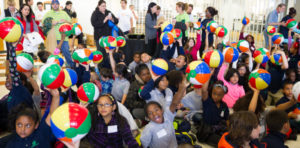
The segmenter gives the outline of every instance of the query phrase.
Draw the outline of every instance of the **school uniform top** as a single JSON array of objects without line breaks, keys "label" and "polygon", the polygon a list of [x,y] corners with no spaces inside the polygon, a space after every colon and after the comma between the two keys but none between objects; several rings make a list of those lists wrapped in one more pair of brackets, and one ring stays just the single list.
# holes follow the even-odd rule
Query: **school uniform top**
[{"label": "school uniform top", "polygon": [[[224,133],[220,140],[218,144],[218,148],[241,148],[233,144],[232,143],[228,138],[228,132]],[[258,140],[259,139],[253,139],[255,140],[251,140],[249,144],[250,144],[251,148],[264,148],[266,147],[265,144],[260,143]]]},{"label": "school uniform top", "polygon": [[130,84],[128,80],[124,78],[122,79],[116,78],[114,82],[113,83],[112,89],[111,93],[116,99],[117,100],[121,102],[122,100],[123,95],[127,95],[129,90]]},{"label": "school uniform top", "polygon": [[129,65],[128,67],[134,76],[135,72],[135,70],[136,66],[140,64],[141,63],[137,63],[134,61],[132,61]]},{"label": "school uniform top", "polygon": [[186,107],[190,109],[190,111],[187,115],[187,117],[192,117],[195,113],[199,112],[201,113],[203,112],[202,97],[195,93],[195,91],[192,91],[190,92],[184,96],[182,100],[181,99],[181,103],[185,106],[183,107]]},{"label": "school uniform top", "polygon": [[266,145],[266,148],[288,148],[288,147],[284,145],[284,141],[286,137],[286,135],[279,132],[271,132],[265,136],[265,137],[260,141]]},{"label": "school uniform top", "polygon": [[53,137],[51,129],[46,123],[45,120],[42,120],[38,128],[29,136],[25,138],[21,138],[19,135],[15,134],[15,136],[7,143],[6,148],[45,148],[50,148],[52,147],[51,140]]},{"label": "school uniform top", "polygon": [[[278,106],[279,105],[290,101],[290,99],[288,99],[285,95],[274,105]],[[284,111],[287,113],[294,111],[297,107],[297,104],[294,104],[294,105]]]},{"label": "school uniform top", "polygon": [[227,103],[221,102],[219,109],[213,100],[212,98],[208,97],[207,100],[203,101],[203,116],[204,122],[210,125],[217,125],[220,121],[225,120],[227,120],[229,116],[229,110],[226,104]]},{"label": "school uniform top", "polygon": [[170,109],[166,109],[164,112],[163,116],[164,118],[163,123],[159,124],[152,121],[149,122],[145,127],[141,134],[140,140],[144,148],[148,147],[153,148],[175,148],[177,147],[177,143],[173,123],[174,118],[176,114],[171,112]]},{"label": "school uniform top", "polygon": [[[279,26],[279,33],[280,33],[285,37],[283,38],[288,38],[288,33],[289,29],[287,27],[283,26]],[[286,22],[290,19],[291,19],[293,18],[289,15],[286,15],[286,16],[282,18],[281,22]],[[292,36],[293,38],[294,34],[292,31]]]},{"label": "school uniform top", "polygon": [[[201,41],[202,39],[202,44],[205,45],[206,34],[205,30],[208,22],[209,23],[211,21],[213,21],[213,18],[209,18],[211,19],[205,19],[201,22],[202,26],[205,26],[205,28],[202,28],[202,38]],[[208,38],[209,44],[213,44],[214,40],[214,33],[209,33]]]},{"label": "school uniform top", "polygon": [[285,72],[285,70],[283,70],[282,71],[281,66],[274,65],[273,63],[269,62],[268,61],[269,67],[268,71],[271,75],[271,81],[269,86],[268,89],[271,93],[276,93],[280,88],[281,90],[282,82]]}]

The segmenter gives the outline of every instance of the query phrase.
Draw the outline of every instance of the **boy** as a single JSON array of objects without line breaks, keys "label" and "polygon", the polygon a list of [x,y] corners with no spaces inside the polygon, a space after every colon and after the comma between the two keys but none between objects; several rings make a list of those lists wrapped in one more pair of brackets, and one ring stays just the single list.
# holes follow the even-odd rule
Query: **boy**
[{"label": "boy", "polygon": [[[100,65],[96,64],[95,67],[95,71],[99,77],[100,78],[100,82],[102,87],[102,90],[101,95],[108,94],[106,93],[111,93],[113,81],[113,75],[112,70],[107,68],[103,68],[100,69],[100,67]],[[99,68],[100,70],[100,71],[99,72]]]},{"label": "boy", "polygon": [[143,63],[147,65],[150,70],[151,68],[151,57],[147,52],[143,52],[142,54],[141,52],[141,63]]},{"label": "boy", "polygon": [[286,135],[289,131],[290,130],[290,126],[287,113],[281,110],[273,110],[269,112],[266,117],[266,123],[269,130],[269,133],[262,139],[262,143],[264,143],[266,144],[266,148],[286,148],[288,147],[284,145],[284,141],[286,137]]},{"label": "boy", "polygon": [[140,55],[137,51],[135,54],[134,52],[133,61],[128,65],[130,66],[128,66],[131,71],[134,76],[135,74],[135,67],[140,64],[140,59],[141,61]]}]

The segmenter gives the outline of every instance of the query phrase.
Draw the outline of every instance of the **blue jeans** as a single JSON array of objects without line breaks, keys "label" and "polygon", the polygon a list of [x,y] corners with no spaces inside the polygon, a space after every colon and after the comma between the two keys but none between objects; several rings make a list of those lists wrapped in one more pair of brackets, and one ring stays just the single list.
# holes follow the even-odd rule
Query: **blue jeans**
[{"label": "blue jeans", "polygon": [[[61,49],[60,49],[65,58],[68,65],[72,68],[74,67],[74,63],[71,57],[71,55],[69,49],[69,43],[66,41],[64,41],[61,47]],[[60,40],[57,40],[57,44],[59,44]]]},{"label": "blue jeans", "polygon": [[[266,29],[264,29],[263,32],[264,37],[265,41],[265,48],[267,48],[268,50],[269,44],[269,37],[266,31]],[[273,45],[272,41],[271,44]]]}]

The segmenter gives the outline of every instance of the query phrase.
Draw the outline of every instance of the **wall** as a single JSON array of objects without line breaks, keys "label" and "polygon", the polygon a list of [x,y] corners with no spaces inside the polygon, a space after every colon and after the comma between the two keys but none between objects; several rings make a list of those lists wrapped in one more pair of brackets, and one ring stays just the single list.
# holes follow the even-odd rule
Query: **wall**
[{"label": "wall", "polygon": [[299,23],[300,19],[300,0],[296,0],[296,2],[295,7],[297,11],[296,19]]}]

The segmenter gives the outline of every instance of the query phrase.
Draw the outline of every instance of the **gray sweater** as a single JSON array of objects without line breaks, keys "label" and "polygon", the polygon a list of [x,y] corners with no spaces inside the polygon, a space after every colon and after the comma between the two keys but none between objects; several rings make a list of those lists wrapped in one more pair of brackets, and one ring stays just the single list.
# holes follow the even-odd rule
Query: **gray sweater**
[{"label": "gray sweater", "polygon": [[156,33],[156,29],[153,27],[155,26],[157,21],[156,19],[152,20],[152,18],[150,14],[151,13],[147,13],[145,23],[145,41],[147,45],[148,41],[148,40],[153,39],[155,39],[157,34]]}]

